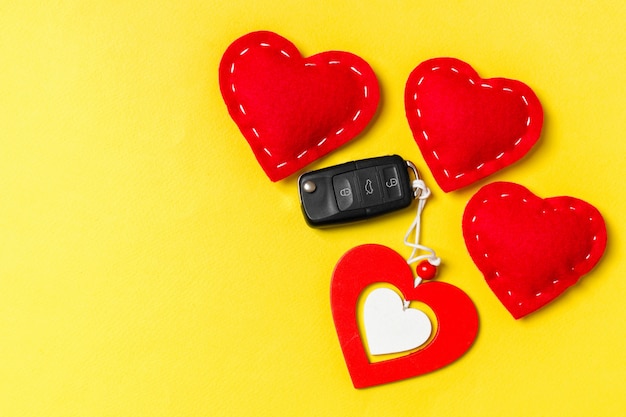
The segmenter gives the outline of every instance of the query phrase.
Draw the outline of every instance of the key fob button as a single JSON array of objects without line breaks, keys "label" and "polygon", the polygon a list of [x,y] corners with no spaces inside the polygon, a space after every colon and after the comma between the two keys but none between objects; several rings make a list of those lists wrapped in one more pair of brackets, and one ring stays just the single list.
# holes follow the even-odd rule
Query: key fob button
[{"label": "key fob button", "polygon": [[402,197],[402,192],[401,185],[397,169],[393,166],[389,166],[382,169],[384,186],[385,194],[389,200],[393,200],[398,199]]},{"label": "key fob button", "polygon": [[372,167],[373,168],[367,168],[356,170],[355,172],[359,186],[359,190],[362,197],[362,206],[367,208],[381,203],[383,199],[382,193],[376,168]]},{"label": "key fob button", "polygon": [[341,211],[350,210],[355,204],[354,188],[355,181],[353,172],[344,174],[333,176],[333,186],[338,208]]}]

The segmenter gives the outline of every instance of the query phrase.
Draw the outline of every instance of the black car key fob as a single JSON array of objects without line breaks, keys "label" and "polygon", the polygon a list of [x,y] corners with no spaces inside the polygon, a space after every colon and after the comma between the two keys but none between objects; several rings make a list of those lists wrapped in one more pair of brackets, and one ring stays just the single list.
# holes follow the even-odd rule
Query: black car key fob
[{"label": "black car key fob", "polygon": [[414,192],[409,174],[409,168],[418,176],[415,166],[398,155],[391,155],[354,161],[306,173],[299,177],[299,194],[304,215],[308,224],[313,227],[319,227],[361,220],[404,208],[409,206],[414,198]]}]

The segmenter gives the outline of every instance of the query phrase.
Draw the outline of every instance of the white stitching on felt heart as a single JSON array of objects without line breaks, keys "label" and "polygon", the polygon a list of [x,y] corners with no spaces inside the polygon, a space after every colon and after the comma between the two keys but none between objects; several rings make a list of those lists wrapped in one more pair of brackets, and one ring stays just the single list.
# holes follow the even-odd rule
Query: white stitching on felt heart
[{"label": "white stitching on felt heart", "polygon": [[[337,138],[345,131],[345,127],[342,127],[335,132],[320,139],[315,146],[318,148],[328,142],[329,136]],[[356,122],[362,114],[362,110],[359,108],[351,119],[352,122]],[[300,159],[306,155],[312,148],[309,148],[299,152],[295,159]],[[257,139],[262,138],[259,132],[254,126],[250,129]],[[243,116],[248,116],[246,110],[241,103],[237,106]],[[363,97],[366,99],[370,98],[367,84],[363,89]],[[276,165],[276,168],[281,168],[287,166],[291,161],[282,161]],[[236,67],[235,62],[231,62],[230,71],[231,76],[234,75]],[[350,66],[350,70],[359,76],[363,74],[354,66]],[[234,82],[231,82],[231,92],[236,95],[237,89]],[[274,158],[271,152],[267,147],[263,147],[263,150],[268,156]],[[237,56],[244,56],[250,49],[250,47],[246,47]],[[337,65],[342,62],[338,60],[331,60],[326,64],[333,65]],[[258,46],[268,48],[266,47],[271,47],[271,44],[262,41]],[[280,53],[286,57],[291,58],[288,52],[280,48]],[[305,63],[305,66],[309,67],[313,67],[317,65],[316,63]]]},{"label": "white stitching on felt heart", "polygon": [[[522,142],[523,137],[519,137],[514,143],[513,148],[503,151],[496,155],[495,159],[498,160],[505,156],[509,152],[510,152]],[[483,82],[479,85],[484,88],[492,89],[495,87],[486,82]],[[520,96],[526,108],[530,107],[527,99],[524,95]],[[458,179],[466,175],[468,172],[461,172],[454,175],[454,178]],[[423,128],[421,134],[427,142],[429,139],[429,135]],[[473,170],[477,171],[484,167],[485,163],[483,162],[476,166]],[[422,111],[418,106],[416,113],[417,113],[418,119],[422,119]],[[439,65],[431,68],[432,73],[443,69]],[[460,72],[456,67],[450,67],[449,69],[459,76]],[[529,115],[526,121],[526,126],[529,127],[533,121]],[[417,92],[413,94],[413,99],[417,107],[417,101],[419,97]],[[417,86],[421,86],[426,76],[422,76],[418,81]],[[501,90],[510,93],[514,93],[513,89],[505,87]],[[444,168],[443,171],[446,177],[450,178],[451,174],[448,170]],[[468,77],[468,82],[472,85],[476,85],[475,81],[470,77]],[[436,160],[439,160],[439,156],[434,149],[432,153]]]},{"label": "white stitching on felt heart", "polygon": [[[501,199],[510,197],[510,193],[503,193],[499,196]],[[477,232],[474,236],[476,242],[480,242],[480,237]],[[471,223],[476,223],[478,216],[474,215],[471,220]],[[560,281],[559,278],[552,281],[552,285],[557,285]],[[496,278],[500,278],[500,272],[495,270],[494,274]],[[589,260],[591,256],[591,249],[584,259]],[[485,251],[483,254],[483,258],[489,258],[489,254]],[[507,294],[509,297],[513,297],[513,293],[508,289]],[[521,198],[521,201],[526,204],[529,201],[525,198]],[[576,211],[576,207],[570,205],[569,210]],[[535,293],[535,297],[540,297],[543,293],[541,292]],[[485,204],[489,202],[489,199],[482,200],[482,204]],[[594,222],[594,217],[590,217],[587,219],[591,222]],[[594,235],[592,239],[593,241],[597,241],[597,235]],[[574,271],[576,266],[571,266],[570,270]],[[517,302],[518,306],[522,306],[524,304],[521,302]],[[547,210],[542,210],[542,214],[547,214]],[[554,208],[553,211],[556,212],[558,208]]]}]

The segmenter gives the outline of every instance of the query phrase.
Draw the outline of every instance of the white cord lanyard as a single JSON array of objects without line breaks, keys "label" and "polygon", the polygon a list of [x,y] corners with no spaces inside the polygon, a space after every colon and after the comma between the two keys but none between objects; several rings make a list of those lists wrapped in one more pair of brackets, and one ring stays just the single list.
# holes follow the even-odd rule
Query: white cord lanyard
[{"label": "white cord lanyard", "polygon": [[[418,202],[416,215],[411,225],[407,231],[404,238],[404,244],[412,248],[411,254],[407,261],[409,265],[422,261],[426,261],[435,268],[440,265],[441,261],[432,248],[419,243],[421,227],[421,216],[427,200],[431,193],[430,189],[425,185],[424,181],[418,177],[412,181],[412,186]],[[418,285],[422,278],[419,274],[414,285]]]}]

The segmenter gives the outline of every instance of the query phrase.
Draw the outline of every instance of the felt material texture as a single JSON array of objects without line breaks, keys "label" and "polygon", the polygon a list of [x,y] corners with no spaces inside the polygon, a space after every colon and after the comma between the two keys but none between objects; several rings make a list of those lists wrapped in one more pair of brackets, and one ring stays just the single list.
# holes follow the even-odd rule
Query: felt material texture
[{"label": "felt material texture", "polygon": [[506,182],[497,182],[482,187],[469,201],[464,212],[462,225],[465,244],[474,262],[483,274],[488,285],[501,302],[516,319],[526,316],[549,303],[574,284],[594,267],[603,255],[606,246],[607,234],[603,217],[596,208],[582,200],[566,196],[543,199],[536,196],[522,185]]},{"label": "felt material texture", "polygon": [[467,186],[517,161],[525,155],[539,139],[543,123],[543,110],[538,98],[528,86],[519,81],[503,78],[482,79],[469,64],[454,58],[435,58],[423,62],[412,71],[405,86],[405,109],[408,122],[414,138],[435,179],[443,191],[448,192]]},{"label": "felt material texture", "polygon": [[323,52],[304,59],[297,48],[288,40],[272,32],[260,31],[245,35],[231,44],[223,55],[219,70],[219,82],[222,95],[231,116],[238,126],[264,171],[272,181],[281,180],[354,138],[366,127],[377,110],[379,98],[379,88],[377,79],[369,64],[359,57],[348,52],[336,51]]},{"label": "felt material texture", "polygon": [[[2,144],[0,155],[0,417],[534,417],[624,417],[624,381],[626,265],[626,194],[621,183],[626,172],[624,131],[626,86],[626,2],[612,0],[580,1],[361,1],[177,0],[85,1],[4,0],[0,9],[0,120]],[[325,230],[309,228],[300,210],[296,174],[277,182],[269,181],[230,115],[219,89],[219,63],[229,45],[241,35],[266,28],[294,42],[304,56],[335,49],[357,53],[375,69],[382,93],[377,116],[360,136],[306,167],[312,169],[394,152],[415,163],[432,194],[423,212],[420,239],[443,258],[436,280],[458,286],[471,298],[480,315],[480,332],[470,351],[450,366],[421,376],[362,390],[354,390],[335,331],[329,300],[330,276],[340,257],[351,248],[370,241],[383,244],[406,256],[411,252],[402,241],[417,206],[366,222]],[[522,320],[514,321],[488,287],[465,249],[460,220],[468,200],[484,184],[498,180],[518,182],[541,196],[572,195],[592,203],[602,213],[610,235],[605,254],[596,268],[555,302]],[[502,75],[527,82],[540,98],[546,114],[542,138],[525,159],[469,187],[445,195],[436,184],[413,139],[404,114],[404,88],[410,71],[423,60],[446,55],[463,59],[485,77]]]}]

